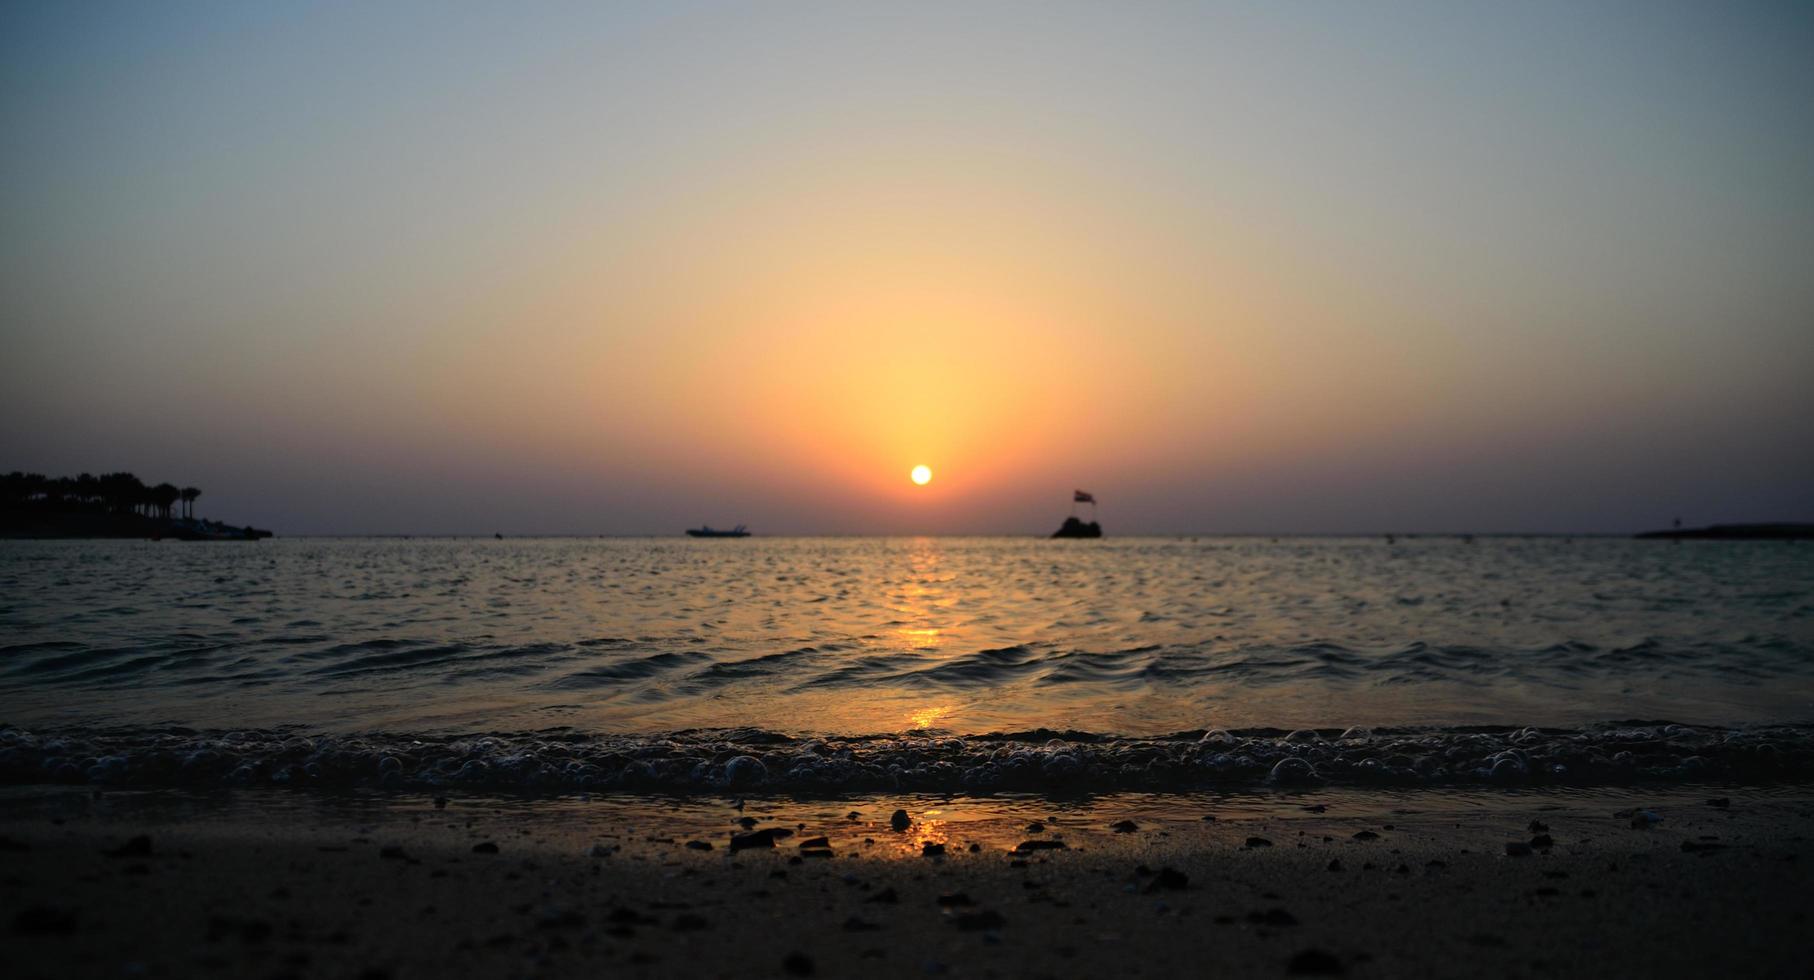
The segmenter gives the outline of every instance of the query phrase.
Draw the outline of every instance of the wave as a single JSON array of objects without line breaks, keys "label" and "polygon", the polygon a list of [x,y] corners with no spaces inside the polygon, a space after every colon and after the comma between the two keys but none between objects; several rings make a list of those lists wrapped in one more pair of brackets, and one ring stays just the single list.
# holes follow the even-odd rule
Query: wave
[{"label": "wave", "polygon": [[1657,782],[1804,782],[1814,778],[1814,725],[1778,725],[1725,728],[1654,722],[1622,722],[1572,729],[1521,727],[1195,731],[1133,739],[1092,732],[1039,730],[956,737],[923,732],[843,738],[816,738],[752,729],[689,730],[653,735],[610,735],[564,729],[530,733],[313,735],[275,730],[208,732],[183,729],[32,730],[0,726],[0,784],[82,783],[107,786],[207,788],[269,785],[330,791],[476,791],[533,795],[623,792],[831,795],[862,792],[998,793],[1187,792],[1269,786],[1605,786]]}]

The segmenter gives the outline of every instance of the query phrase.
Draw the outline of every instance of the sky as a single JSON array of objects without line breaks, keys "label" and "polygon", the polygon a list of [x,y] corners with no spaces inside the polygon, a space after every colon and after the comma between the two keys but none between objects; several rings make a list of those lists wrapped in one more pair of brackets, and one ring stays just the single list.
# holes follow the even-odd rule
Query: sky
[{"label": "sky", "polygon": [[1814,5],[1795,3],[728,3],[12,3],[0,5],[0,468],[64,474],[118,470],[204,488],[200,514],[294,533],[658,534],[742,522],[763,533],[1038,533],[1056,527],[1077,488],[1095,492],[1108,533],[1618,532],[1685,523],[1814,518]]}]

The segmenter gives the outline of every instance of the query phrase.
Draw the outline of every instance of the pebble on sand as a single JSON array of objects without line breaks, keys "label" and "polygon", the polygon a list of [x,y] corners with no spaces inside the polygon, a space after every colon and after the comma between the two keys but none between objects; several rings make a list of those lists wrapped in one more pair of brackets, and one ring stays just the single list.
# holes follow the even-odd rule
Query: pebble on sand
[{"label": "pebble on sand", "polygon": [[13,929],[15,933],[23,935],[57,935],[73,933],[77,928],[77,913],[73,910],[47,906],[31,906],[20,911],[14,918]]},{"label": "pebble on sand", "polygon": [[1018,853],[1025,853],[1040,850],[1054,850],[1067,849],[1068,845],[1064,841],[1040,839],[1036,840],[1029,839],[1021,842],[1013,849]]},{"label": "pebble on sand", "polygon": [[766,829],[745,834],[733,835],[730,840],[730,848],[733,852],[751,848],[773,848],[777,839],[793,836],[793,831],[786,828],[766,828]]},{"label": "pebble on sand", "polygon": [[141,834],[131,838],[119,847],[101,852],[104,856],[117,858],[128,857],[149,857],[153,852],[151,836]]},{"label": "pebble on sand", "polygon": [[708,841],[700,840],[691,840],[685,843],[685,848],[702,851],[710,851],[714,850],[714,845]]},{"label": "pebble on sand", "polygon": [[975,931],[999,929],[1007,923],[1000,913],[993,910],[983,910],[981,911],[960,913],[950,916],[950,920],[958,929],[966,931]]},{"label": "pebble on sand", "polygon": [[486,841],[473,845],[471,852],[477,854],[498,854],[500,851],[499,845],[494,842]]},{"label": "pebble on sand", "polygon": [[1164,867],[1158,873],[1147,885],[1145,891],[1149,893],[1160,890],[1184,890],[1188,888],[1189,875],[1169,867]]},{"label": "pebble on sand", "polygon": [[1139,827],[1137,823],[1131,820],[1124,819],[1111,825],[1111,829],[1118,833],[1129,833],[1137,831]]},{"label": "pebble on sand", "polygon": [[1244,846],[1249,849],[1262,848],[1273,846],[1273,842],[1266,838],[1257,836],[1251,836],[1246,839]]},{"label": "pebble on sand", "polygon": [[1343,963],[1333,955],[1321,949],[1309,948],[1298,953],[1288,962],[1287,969],[1291,975],[1338,975],[1346,972]]},{"label": "pebble on sand", "polygon": [[910,826],[912,822],[910,817],[904,809],[898,809],[891,815],[890,824],[893,829],[897,831],[903,831]]},{"label": "pebble on sand", "polygon": [[922,856],[931,857],[944,856],[946,852],[946,845],[942,843],[928,841],[923,843],[922,850]]}]

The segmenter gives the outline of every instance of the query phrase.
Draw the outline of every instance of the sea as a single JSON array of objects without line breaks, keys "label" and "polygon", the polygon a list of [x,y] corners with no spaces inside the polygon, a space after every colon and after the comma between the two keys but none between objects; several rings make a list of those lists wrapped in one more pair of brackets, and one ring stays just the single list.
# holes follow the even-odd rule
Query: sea
[{"label": "sea", "polygon": [[276,539],[258,542],[0,541],[0,782],[571,792],[1144,792],[1252,785],[1609,785],[1664,780],[1799,780],[1814,776],[1814,546],[1780,542],[1666,542],[1608,537],[1349,538],[818,538]]}]

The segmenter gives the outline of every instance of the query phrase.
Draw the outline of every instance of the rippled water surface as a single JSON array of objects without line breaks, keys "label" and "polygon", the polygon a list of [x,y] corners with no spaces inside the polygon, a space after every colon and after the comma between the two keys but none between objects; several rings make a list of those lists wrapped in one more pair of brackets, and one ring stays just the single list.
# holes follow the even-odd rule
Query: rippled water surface
[{"label": "rippled water surface", "polygon": [[1141,736],[1213,727],[1572,725],[1635,717],[1714,725],[1814,720],[1814,548],[1776,543],[1668,543],[1602,539],[1341,539],[1129,539],[1074,543],[1027,539],[753,539],[743,540],[277,540],[254,543],[0,542],[0,722],[26,726],[182,725],[343,732],[529,731],[559,726],[614,734],[738,727],[799,734],[873,734],[928,729],[959,734],[1051,728]]}]

